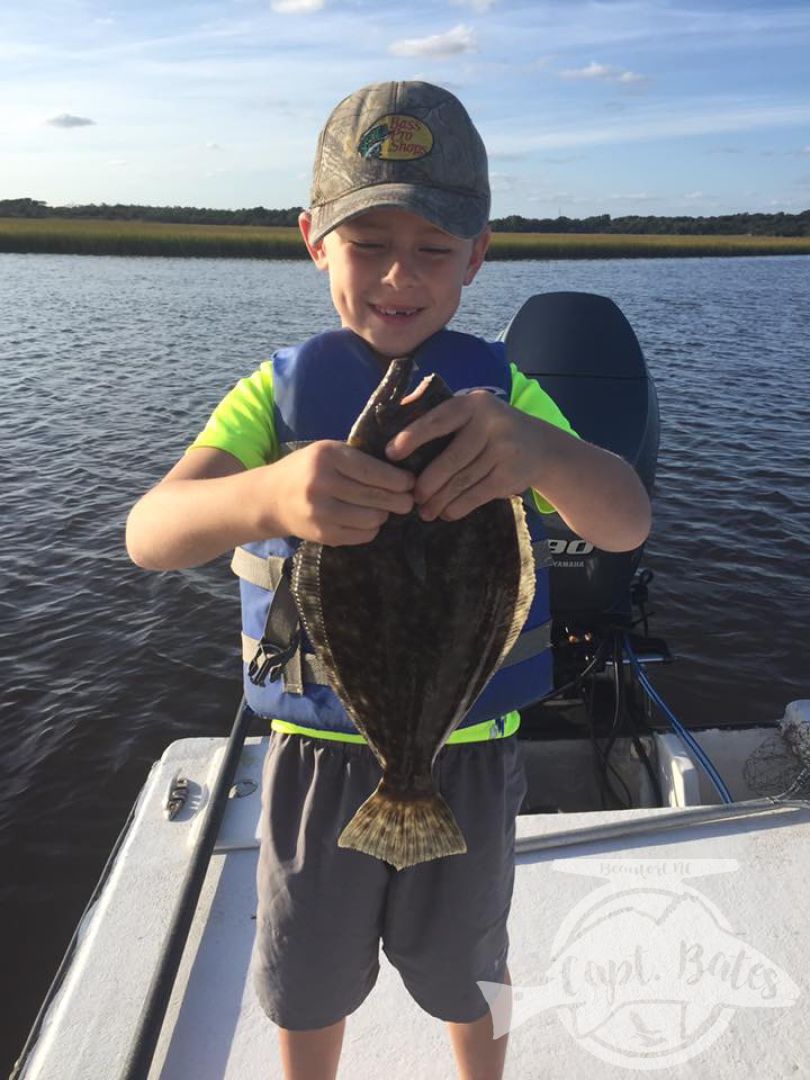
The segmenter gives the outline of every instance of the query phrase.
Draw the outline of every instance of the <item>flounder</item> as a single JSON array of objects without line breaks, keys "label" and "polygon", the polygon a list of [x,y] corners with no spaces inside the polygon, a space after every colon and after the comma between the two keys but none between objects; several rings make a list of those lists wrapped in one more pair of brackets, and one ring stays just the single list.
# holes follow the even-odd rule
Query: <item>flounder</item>
[{"label": "flounder", "polygon": [[[325,669],[330,684],[384,769],[376,791],[363,803],[341,833],[338,845],[370,854],[400,869],[425,861],[466,851],[466,844],[452,812],[435,787],[432,771],[437,753],[462,720],[513,645],[526,618],[534,593],[534,561],[521,498],[495,499],[457,521],[422,521],[416,509],[405,515],[391,514],[373,541],[364,545],[331,547],[308,541],[301,544],[293,558],[292,589],[303,627]],[[395,358],[349,434],[348,443],[384,461],[387,441],[421,415],[453,395],[439,375],[430,375],[419,387],[418,396],[402,405],[414,371],[413,360]],[[451,435],[422,446],[398,465],[418,475],[450,442]]]}]

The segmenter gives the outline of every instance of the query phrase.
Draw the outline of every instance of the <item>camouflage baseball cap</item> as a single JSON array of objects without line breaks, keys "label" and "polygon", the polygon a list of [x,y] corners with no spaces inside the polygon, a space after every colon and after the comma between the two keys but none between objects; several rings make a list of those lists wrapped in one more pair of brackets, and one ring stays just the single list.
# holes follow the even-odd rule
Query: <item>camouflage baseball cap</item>
[{"label": "camouflage baseball cap", "polygon": [[340,102],[329,117],[319,137],[314,166],[310,205],[312,220],[311,239],[313,243],[345,221],[368,210],[384,207],[397,207],[419,215],[454,236],[469,238],[478,235],[488,223],[490,203],[486,147],[461,103],[451,92],[427,82],[383,82],[362,88]]}]

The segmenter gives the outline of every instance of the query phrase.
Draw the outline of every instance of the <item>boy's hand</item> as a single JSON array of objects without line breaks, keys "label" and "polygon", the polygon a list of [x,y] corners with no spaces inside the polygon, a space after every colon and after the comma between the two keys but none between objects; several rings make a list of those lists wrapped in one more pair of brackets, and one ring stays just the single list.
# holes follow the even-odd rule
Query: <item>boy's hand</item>
[{"label": "boy's hand", "polygon": [[530,487],[541,494],[577,535],[606,551],[630,551],[642,544],[649,532],[651,520],[649,498],[635,470],[620,457],[510,406],[486,391],[476,391],[447,400],[413,422],[390,441],[386,451],[391,461],[399,460],[434,438],[455,433],[449,445],[418,477],[413,493],[423,519],[457,520],[494,498],[516,495]]},{"label": "boy's hand", "polygon": [[274,519],[283,521],[287,534],[332,546],[368,543],[373,540],[391,512],[404,514],[412,510],[414,478],[412,474],[338,441],[320,440],[294,452],[266,468],[270,485],[268,494]]},{"label": "boy's hand", "polygon": [[528,416],[485,391],[473,392],[447,400],[415,421],[392,439],[387,448],[389,460],[401,460],[418,447],[438,437],[456,432],[452,442],[417,478],[414,496],[423,520],[457,520],[494,498],[513,496],[530,487],[537,470],[538,456],[541,452],[542,426]]}]

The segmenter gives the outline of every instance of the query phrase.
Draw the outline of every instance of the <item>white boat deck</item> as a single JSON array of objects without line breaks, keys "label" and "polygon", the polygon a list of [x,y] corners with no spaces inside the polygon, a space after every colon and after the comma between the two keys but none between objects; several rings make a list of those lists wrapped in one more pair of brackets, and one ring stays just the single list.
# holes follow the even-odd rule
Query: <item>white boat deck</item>
[{"label": "white boat deck", "polygon": [[[506,1072],[508,1080],[594,1080],[656,1069],[667,1077],[765,1079],[810,1076],[810,1033],[804,996],[810,976],[807,885],[810,868],[810,812],[781,810],[768,815],[519,856],[510,928],[515,1005]],[[115,1080],[124,1064],[142,1003],[181,889],[185,867],[221,757],[224,739],[175,742],[153,769],[102,898],[87,918],[81,945],[23,1074],[26,1080]],[[281,1076],[274,1030],[255,1000],[248,971],[254,930],[259,778],[266,740],[247,742],[236,778],[256,784],[255,792],[229,801],[150,1077],[166,1080],[248,1080]],[[415,1007],[383,955],[379,984],[361,1008],[349,1018],[340,1075],[347,1080],[441,1080],[455,1076],[443,1025]],[[663,813],[659,809],[520,817],[517,835],[524,837]],[[191,779],[189,803],[174,821],[166,820],[162,808],[171,780],[179,772]]]}]

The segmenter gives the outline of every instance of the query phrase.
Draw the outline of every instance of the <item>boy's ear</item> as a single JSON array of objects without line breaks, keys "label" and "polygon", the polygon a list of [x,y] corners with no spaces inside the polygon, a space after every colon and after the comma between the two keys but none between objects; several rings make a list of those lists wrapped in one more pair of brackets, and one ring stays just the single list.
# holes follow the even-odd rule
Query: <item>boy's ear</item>
[{"label": "boy's ear", "polygon": [[308,211],[304,211],[299,215],[298,222],[300,231],[307,249],[314,263],[319,269],[324,270],[328,269],[327,262],[327,258],[322,239],[314,244],[310,243],[311,223],[311,216]]},{"label": "boy's ear", "polygon": [[464,285],[468,285],[472,282],[483,262],[491,240],[491,230],[488,225],[473,241],[473,246],[468,266],[463,281]]}]

